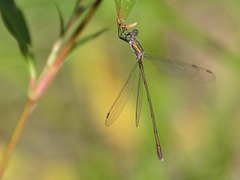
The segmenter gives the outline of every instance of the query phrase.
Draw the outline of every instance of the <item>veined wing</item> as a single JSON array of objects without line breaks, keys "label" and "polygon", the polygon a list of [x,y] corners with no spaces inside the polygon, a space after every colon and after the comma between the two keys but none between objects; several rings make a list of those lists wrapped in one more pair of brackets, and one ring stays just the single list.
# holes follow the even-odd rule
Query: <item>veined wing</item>
[{"label": "veined wing", "polygon": [[133,87],[135,76],[135,72],[138,65],[138,63],[136,63],[129,76],[127,80],[121,90],[115,101],[109,111],[106,118],[105,123],[106,126],[109,126],[118,118],[122,111],[128,100]]},{"label": "veined wing", "polygon": [[157,66],[161,71],[174,76],[185,79],[198,82],[210,82],[216,79],[215,74],[211,71],[207,69],[200,67],[196,65],[186,63],[178,61],[165,59],[160,58],[160,57],[147,54],[145,54],[144,57],[145,58],[148,60],[149,60],[156,64]]},{"label": "veined wing", "polygon": [[143,86],[143,80],[140,68],[139,70],[139,75],[138,86],[137,95],[136,110],[136,127],[138,127],[139,122],[141,113],[142,103]]}]

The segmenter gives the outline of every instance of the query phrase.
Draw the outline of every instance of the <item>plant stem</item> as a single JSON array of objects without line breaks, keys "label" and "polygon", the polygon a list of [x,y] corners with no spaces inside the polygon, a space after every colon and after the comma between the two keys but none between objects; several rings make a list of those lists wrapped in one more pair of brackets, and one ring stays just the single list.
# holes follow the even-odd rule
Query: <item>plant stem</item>
[{"label": "plant stem", "polygon": [[22,132],[25,124],[32,110],[34,105],[42,96],[60,68],[65,58],[74,45],[79,35],[90,20],[95,12],[99,5],[102,0],[96,0],[91,9],[83,20],[82,22],[77,28],[69,40],[56,57],[56,59],[52,62],[47,64],[37,82],[35,82],[35,71],[34,71],[31,81],[30,79],[29,92],[29,97],[28,101],[16,126],[13,133],[3,154],[3,158],[1,162],[0,163],[0,180],[2,179],[3,174],[15,147]]},{"label": "plant stem", "polygon": [[67,44],[65,45],[54,62],[48,67],[44,70],[36,84],[36,86],[30,94],[30,98],[36,101],[41,97],[52,80],[55,76],[61,66],[62,65],[65,58],[70,51],[74,45],[79,35],[86,26],[94,14],[99,5],[102,0],[96,0],[91,9],[83,20],[82,22],[74,32]]},{"label": "plant stem", "polygon": [[32,109],[33,109],[33,105],[36,103],[30,99],[29,99],[24,109],[16,127],[15,128],[13,133],[5,150],[3,154],[3,158],[0,164],[0,179],[2,179],[3,174],[7,164],[12,154],[18,140],[21,134],[25,124],[30,114]]}]

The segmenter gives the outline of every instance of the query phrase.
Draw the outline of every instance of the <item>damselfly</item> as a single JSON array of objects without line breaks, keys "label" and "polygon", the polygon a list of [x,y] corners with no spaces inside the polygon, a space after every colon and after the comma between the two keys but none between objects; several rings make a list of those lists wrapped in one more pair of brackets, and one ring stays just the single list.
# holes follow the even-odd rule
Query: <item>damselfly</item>
[{"label": "damselfly", "polygon": [[147,95],[147,98],[151,114],[151,117],[153,125],[153,129],[156,142],[157,149],[157,153],[160,160],[163,161],[163,157],[159,139],[158,136],[156,123],[149,91],[145,74],[142,60],[143,58],[152,62],[158,67],[161,71],[174,76],[189,80],[200,82],[210,82],[215,80],[215,74],[211,71],[207,69],[200,67],[196,65],[186,63],[173,60],[163,59],[157,56],[150,55],[145,53],[140,43],[136,38],[139,32],[135,29],[129,33],[126,28],[119,26],[118,33],[119,38],[129,43],[132,50],[136,56],[137,62],[133,68],[127,80],[121,90],[115,101],[109,111],[106,118],[105,125],[109,126],[118,118],[124,107],[129,97],[131,91],[133,87],[137,65],[139,68],[139,74],[137,94],[136,111],[136,126],[138,126],[140,117],[142,101],[142,90],[144,84]]}]

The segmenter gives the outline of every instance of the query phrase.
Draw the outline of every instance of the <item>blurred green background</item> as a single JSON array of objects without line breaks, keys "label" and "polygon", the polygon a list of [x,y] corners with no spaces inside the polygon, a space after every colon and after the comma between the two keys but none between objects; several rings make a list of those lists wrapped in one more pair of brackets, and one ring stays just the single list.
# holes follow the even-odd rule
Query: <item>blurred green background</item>
[{"label": "blurred green background", "polygon": [[[120,179],[128,180],[163,179],[191,180],[196,179],[228,179],[236,180],[240,178],[240,113],[239,109],[240,103],[240,55],[239,51],[240,41],[240,1],[236,0],[201,0],[197,1],[193,0],[137,0],[135,5],[126,23],[139,22],[136,27],[139,31],[138,38],[146,52],[168,58],[195,64],[209,69],[215,72],[217,78],[214,83],[203,85],[192,84],[178,80],[161,73],[149,62],[144,63],[152,100],[165,162],[161,164],[157,157],[151,119],[145,91],[143,95],[143,106],[139,128],[135,128],[135,116],[136,88],[120,117],[113,125],[108,128],[104,126],[105,117],[136,61],[128,45],[117,38],[117,30],[115,5],[113,0],[103,0],[96,14],[83,33],[82,38],[106,27],[111,28],[107,32],[78,49],[71,58],[61,69],[59,73],[43,97],[37,105],[26,126],[5,174],[4,179],[15,180],[39,180]],[[1,59],[0,74],[0,152],[2,152],[16,124],[27,98],[28,74],[24,60],[21,55],[15,40],[0,20],[0,55]],[[59,36],[59,21],[57,11],[54,3],[57,2],[63,12],[65,19],[69,18],[76,1],[52,0],[17,0],[16,2],[23,11],[31,33],[38,72],[43,68],[54,41]]]}]

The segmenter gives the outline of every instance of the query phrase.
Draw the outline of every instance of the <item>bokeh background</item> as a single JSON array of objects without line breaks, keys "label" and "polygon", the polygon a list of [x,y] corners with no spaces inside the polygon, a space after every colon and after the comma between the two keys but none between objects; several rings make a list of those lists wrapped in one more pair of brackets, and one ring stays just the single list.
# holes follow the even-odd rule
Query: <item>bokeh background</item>
[{"label": "bokeh background", "polygon": [[[110,29],[102,35],[79,48],[64,65],[43,97],[38,103],[27,124],[9,164],[4,179],[9,180],[59,180],[122,179],[126,180],[165,179],[188,180],[197,179],[217,179],[236,180],[240,178],[240,79],[240,55],[239,51],[240,43],[240,1],[236,0],[171,0],[138,0],[128,18],[127,23],[138,22],[139,40],[146,52],[156,55],[199,65],[215,72],[217,78],[215,82],[207,84],[193,84],[172,78],[160,72],[149,62],[144,63],[161,143],[163,150],[165,162],[160,164],[157,156],[151,120],[145,90],[143,94],[143,105],[139,128],[135,127],[135,114],[136,92],[135,88],[129,101],[118,120],[108,128],[104,125],[105,117],[136,61],[128,45],[117,38],[117,30],[115,4],[113,0],[103,0],[96,14],[83,33],[82,38],[106,27]],[[2,152],[15,126],[27,99],[28,75],[24,60],[13,37],[9,33],[0,20],[0,55],[1,59],[0,74],[0,152]],[[69,1],[61,0],[15,0],[19,7],[23,10],[31,33],[38,72],[44,67],[48,55],[54,42],[59,34],[59,21],[57,11],[54,3],[57,2],[63,12],[65,19],[69,17],[75,4],[74,0]]]}]

